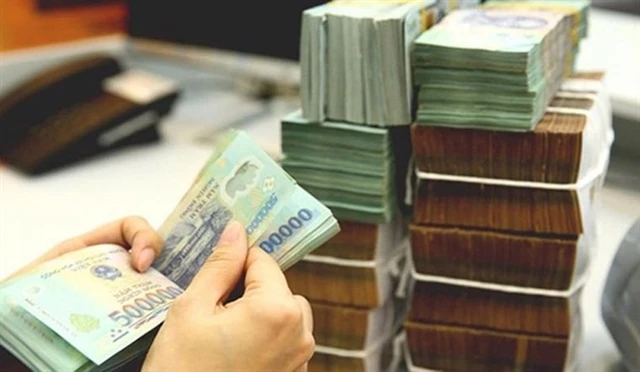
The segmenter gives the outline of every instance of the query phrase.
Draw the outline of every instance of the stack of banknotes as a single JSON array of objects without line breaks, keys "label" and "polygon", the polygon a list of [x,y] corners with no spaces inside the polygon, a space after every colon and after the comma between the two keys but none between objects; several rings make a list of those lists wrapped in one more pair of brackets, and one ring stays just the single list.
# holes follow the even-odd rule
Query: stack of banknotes
[{"label": "stack of banknotes", "polygon": [[571,33],[572,49],[571,58],[566,59],[565,70],[565,75],[569,75],[574,72],[576,57],[579,51],[580,41],[588,35],[588,13],[590,0],[490,0],[483,3],[483,7],[489,9],[514,9],[531,10],[552,11],[570,16],[571,22]]},{"label": "stack of banknotes", "polygon": [[410,63],[410,48],[413,41],[423,30],[438,20],[440,15],[439,0],[393,1],[338,0],[304,11],[302,19],[300,58],[301,66],[301,95],[303,116],[310,121],[319,122],[327,119],[363,124],[384,125],[406,125],[412,122],[411,109],[412,87]]},{"label": "stack of banknotes", "polygon": [[408,364],[412,370],[472,371],[521,370],[574,370],[582,329],[579,301],[596,245],[594,198],[604,181],[613,137],[610,104],[599,73],[571,73],[577,42],[584,35],[586,6],[582,2],[548,3],[517,1],[490,2],[480,9],[456,11],[416,39],[414,62],[415,82],[420,85],[416,123],[412,127],[412,144],[417,176],[413,220],[410,227],[413,288],[409,316],[405,324]]},{"label": "stack of banknotes", "polygon": [[338,0],[303,11],[300,48],[302,109],[282,119],[283,167],[307,190],[332,210],[342,228],[339,234],[285,273],[292,290],[307,296],[315,313],[316,352],[309,366],[310,371],[385,371],[394,369],[400,358],[392,346],[406,316],[408,283],[408,223],[410,192],[415,176],[410,166],[411,150],[410,125],[414,119],[415,92],[411,68],[412,43],[418,35],[438,22],[444,14],[461,7],[476,7],[480,0]]},{"label": "stack of banknotes", "polygon": [[282,149],[284,154],[283,167],[307,190],[331,209],[338,219],[375,223],[385,223],[391,220],[398,209],[399,200],[403,199],[409,159],[411,155],[409,127],[405,126],[389,128],[368,126],[329,121],[314,123],[303,118],[299,110],[282,119]]},{"label": "stack of banknotes", "polygon": [[401,330],[406,314],[408,239],[407,222],[399,215],[386,224],[375,224],[342,220],[340,233],[284,273],[293,292],[304,295],[310,302],[314,313],[314,336],[316,340],[316,351],[309,366],[309,371],[375,371],[388,370],[393,359],[389,346],[396,334]]},{"label": "stack of banknotes", "polygon": [[246,227],[249,244],[255,244],[271,255],[284,270],[339,232],[339,225],[330,210],[304,190],[263,151],[246,133],[232,131],[222,137],[213,155],[207,162],[187,192],[159,230],[165,241],[165,248],[150,270],[142,275],[131,268],[129,253],[120,246],[97,246],[61,256],[1,285],[0,298],[0,343],[31,369],[62,371],[113,370],[144,354],[152,341],[154,331],[163,320],[171,303],[190,283],[216,245],[221,233],[230,221],[237,220]]},{"label": "stack of banknotes", "polygon": [[[405,326],[409,364],[413,370],[428,369],[450,371],[541,370],[576,370],[576,354],[582,331],[579,303],[581,290],[588,275],[596,240],[594,198],[603,182],[609,160],[610,147],[613,140],[610,103],[603,86],[601,73],[576,73],[561,81],[536,125],[526,132],[496,131],[497,126],[481,124],[461,129],[456,123],[447,127],[419,121],[411,129],[418,181],[411,232],[414,287],[410,314]],[[503,23],[505,33],[518,22]],[[566,18],[573,17],[571,13],[556,12]]]},{"label": "stack of banknotes", "polygon": [[[416,39],[413,59],[415,83],[420,86],[416,123],[427,125],[518,131],[528,131],[534,128],[543,115],[547,105],[559,87],[565,72],[565,65],[572,59],[571,30],[571,17],[561,13],[505,7],[496,9],[481,8],[456,11],[446,17],[438,24]],[[506,39],[504,29],[510,30]]]}]

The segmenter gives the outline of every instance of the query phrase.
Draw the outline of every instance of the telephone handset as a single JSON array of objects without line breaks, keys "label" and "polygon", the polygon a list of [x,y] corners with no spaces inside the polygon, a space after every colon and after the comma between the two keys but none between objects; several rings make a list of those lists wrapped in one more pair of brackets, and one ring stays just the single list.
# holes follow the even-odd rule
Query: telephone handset
[{"label": "telephone handset", "polygon": [[26,173],[33,174],[42,173],[85,158],[127,145],[158,140],[157,124],[160,118],[168,114],[178,96],[178,89],[172,81],[139,70],[124,70],[115,58],[105,55],[93,55],[74,60],[51,68],[28,80],[0,98],[0,158],[10,165]]}]

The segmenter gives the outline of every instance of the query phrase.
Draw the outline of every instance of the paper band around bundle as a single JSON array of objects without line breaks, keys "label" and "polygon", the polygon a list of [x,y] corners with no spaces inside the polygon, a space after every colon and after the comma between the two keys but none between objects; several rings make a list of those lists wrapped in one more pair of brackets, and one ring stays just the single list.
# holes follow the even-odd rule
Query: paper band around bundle
[{"label": "paper band around bundle", "polygon": [[584,275],[578,280],[567,290],[556,290],[516,286],[482,282],[478,281],[437,276],[417,273],[412,267],[412,276],[416,281],[427,282],[433,282],[457,286],[481,289],[510,293],[545,296],[546,297],[569,297],[582,288],[587,279],[588,275]]},{"label": "paper band around bundle", "polygon": [[607,90],[603,82],[599,80],[586,79],[580,78],[570,78],[565,80],[562,84],[560,88],[561,91],[584,92],[595,92],[599,93]]}]

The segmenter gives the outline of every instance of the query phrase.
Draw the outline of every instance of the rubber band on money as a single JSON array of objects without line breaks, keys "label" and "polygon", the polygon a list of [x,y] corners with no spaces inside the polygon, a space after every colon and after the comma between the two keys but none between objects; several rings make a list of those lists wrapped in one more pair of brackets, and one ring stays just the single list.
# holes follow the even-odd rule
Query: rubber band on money
[{"label": "rubber band on money", "polygon": [[403,256],[406,254],[406,249],[404,249],[405,242],[398,243],[395,248],[398,252],[389,259],[379,260],[360,260],[340,258],[331,256],[324,256],[309,254],[302,258],[302,261],[327,264],[338,266],[365,268],[374,268],[385,265],[392,265]]},{"label": "rubber band on money", "polygon": [[548,297],[568,297],[572,295],[582,288],[587,279],[588,275],[582,275],[568,290],[556,290],[528,287],[482,282],[473,280],[461,279],[423,274],[418,273],[412,266],[412,276],[416,281],[425,282],[431,282],[471,288],[483,289],[508,293],[515,293],[531,295],[538,295]]},{"label": "rubber band on money", "polygon": [[555,97],[561,98],[578,99],[585,99],[592,100],[595,104],[599,112],[601,121],[606,123],[608,145],[612,144],[614,138],[614,134],[612,128],[611,108],[608,100],[605,96],[604,91],[597,93],[599,94],[573,91],[558,91]]},{"label": "rubber band on money", "polygon": [[578,78],[569,78],[564,81],[561,86],[559,90],[566,91],[572,91],[583,92],[587,91],[598,92],[605,90],[605,86],[603,82],[598,80],[594,80]]}]

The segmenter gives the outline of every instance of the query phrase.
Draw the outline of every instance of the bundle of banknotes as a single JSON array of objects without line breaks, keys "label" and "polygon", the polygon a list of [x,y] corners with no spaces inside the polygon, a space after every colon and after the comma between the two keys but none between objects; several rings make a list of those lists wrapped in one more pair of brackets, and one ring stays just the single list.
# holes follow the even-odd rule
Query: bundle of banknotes
[{"label": "bundle of banknotes", "polygon": [[316,351],[309,366],[310,371],[372,371],[389,370],[393,358],[389,346],[394,336],[401,330],[407,309],[407,274],[408,234],[406,220],[396,216],[391,222],[384,224],[375,224],[349,221],[341,222],[341,232],[334,237],[285,273],[292,291],[303,295],[309,300],[314,311],[314,334],[316,341]]},{"label": "bundle of banknotes", "polygon": [[299,110],[282,119],[282,149],[284,154],[283,167],[307,190],[331,209],[337,218],[347,220],[376,223],[384,223],[389,221],[403,203],[405,184],[411,152],[409,130],[407,126],[391,128],[383,128],[328,121],[319,124],[310,122],[303,118]]},{"label": "bundle of banknotes", "polygon": [[511,9],[530,10],[551,11],[569,16],[571,21],[571,33],[572,49],[571,58],[567,58],[565,64],[565,75],[569,75],[574,72],[576,58],[579,51],[580,41],[588,35],[588,13],[590,0],[490,0],[483,3],[483,7],[487,9]]},{"label": "bundle of banknotes", "polygon": [[565,65],[572,57],[570,28],[571,18],[560,13],[534,10],[477,8],[455,11],[416,39],[413,59],[415,83],[420,86],[416,122],[421,125],[474,128],[516,131],[528,131],[534,128],[542,117],[547,105],[559,87],[565,72]]},{"label": "bundle of banknotes", "polygon": [[400,1],[379,1],[338,0],[304,11],[302,18],[300,59],[302,76],[301,83],[302,108],[304,117],[315,122],[321,122],[328,118],[332,120],[385,126],[392,125],[407,125],[412,121],[411,108],[412,86],[410,64],[410,48],[413,41],[422,31],[439,19],[438,0]]},{"label": "bundle of banknotes", "polygon": [[271,255],[284,270],[339,232],[339,227],[330,210],[304,190],[263,151],[246,133],[232,131],[223,136],[214,152],[179,203],[158,230],[165,241],[165,248],[150,270],[142,275],[132,269],[128,252],[119,246],[98,246],[67,254],[41,265],[29,272],[2,284],[0,294],[0,329],[0,343],[32,370],[78,371],[83,370],[112,370],[145,353],[153,338],[153,330],[162,322],[171,303],[190,283],[216,245],[223,230],[232,219],[245,225],[249,244],[255,244]]}]

